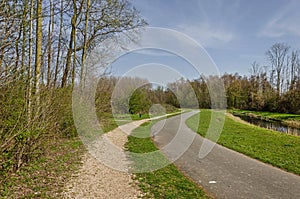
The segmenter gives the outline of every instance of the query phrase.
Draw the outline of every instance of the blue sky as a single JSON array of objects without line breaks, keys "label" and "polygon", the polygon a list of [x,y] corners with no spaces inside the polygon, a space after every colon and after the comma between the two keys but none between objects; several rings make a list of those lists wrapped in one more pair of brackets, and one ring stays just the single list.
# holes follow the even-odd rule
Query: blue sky
[{"label": "blue sky", "polygon": [[[140,12],[142,17],[146,19],[150,26],[168,28],[176,30],[186,34],[194,39],[201,44],[215,62],[221,73],[238,73],[247,75],[252,64],[255,60],[262,65],[266,65],[267,61],[265,57],[265,53],[275,42],[284,42],[290,45],[294,49],[300,49],[300,1],[296,0],[211,0],[133,0],[132,3]],[[127,58],[121,59],[123,62],[128,62],[127,66],[129,67],[129,60],[131,60],[131,65],[140,64],[145,64],[145,57],[135,58],[129,55]],[[177,67],[184,67],[183,61],[167,61],[161,64],[177,64]],[[188,76],[194,78],[191,74],[191,69]],[[149,61],[156,58],[152,57]]]}]

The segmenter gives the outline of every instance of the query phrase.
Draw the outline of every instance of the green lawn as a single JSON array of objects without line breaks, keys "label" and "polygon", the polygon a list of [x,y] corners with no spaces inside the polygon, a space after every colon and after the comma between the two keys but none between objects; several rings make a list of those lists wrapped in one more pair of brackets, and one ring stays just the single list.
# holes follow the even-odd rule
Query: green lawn
[{"label": "green lawn", "polygon": [[[184,176],[173,164],[169,164],[169,165],[161,169],[154,171],[155,172],[139,173],[135,174],[135,180],[139,181],[138,185],[142,191],[146,194],[145,198],[208,198],[202,189],[197,185]],[[148,122],[135,129],[132,135],[128,137],[128,141],[126,145],[127,150],[132,152],[139,153],[144,153],[154,151],[158,150],[157,149],[150,138],[136,138],[139,137],[145,137],[145,135],[150,135],[150,129],[152,125]],[[169,162],[161,153],[160,160],[161,161]],[[135,167],[139,167],[140,162],[134,160],[133,165]],[[154,161],[150,162],[152,160],[144,160],[149,162],[150,165],[156,162]]]},{"label": "green lawn", "polygon": [[300,114],[295,114],[277,113],[272,112],[258,111],[240,110],[231,110],[230,112],[234,113],[247,114],[252,114],[263,117],[278,120],[299,120],[300,122]]},{"label": "green lawn", "polygon": [[[224,127],[221,135],[218,141],[218,143],[226,147],[242,153],[254,158],[270,164],[296,174],[300,174],[300,137],[288,135],[283,133],[280,133],[261,128],[240,123],[226,116]],[[200,122],[198,130],[197,127],[199,116],[195,115],[187,120],[187,125],[192,129],[200,134],[200,135],[205,136],[210,122],[211,110],[201,110],[200,115]]]}]

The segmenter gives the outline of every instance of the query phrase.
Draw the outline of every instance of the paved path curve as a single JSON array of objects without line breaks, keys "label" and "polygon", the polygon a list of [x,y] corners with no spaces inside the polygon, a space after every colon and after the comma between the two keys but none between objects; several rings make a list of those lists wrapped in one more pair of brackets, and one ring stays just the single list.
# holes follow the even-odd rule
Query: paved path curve
[{"label": "paved path curve", "polygon": [[[232,199],[237,198],[247,198],[251,199],[266,198],[277,198],[300,199],[300,176],[289,173],[269,165],[263,163],[239,153],[216,144],[212,151],[203,159],[199,159],[198,155],[200,147],[204,139],[197,134],[193,142],[189,148],[179,159],[175,161],[175,165],[185,174],[201,185],[204,189],[214,197],[219,198],[228,198]],[[189,138],[193,133],[185,124],[185,120],[196,113],[194,112],[189,112],[178,116],[172,117],[166,120],[163,128],[158,132],[162,125],[163,120],[152,127],[152,132],[155,132],[155,136],[154,140],[156,145],[160,148],[166,146],[174,137],[180,125],[180,131],[183,131]],[[172,152],[164,151],[165,155],[170,158],[172,158]]]}]

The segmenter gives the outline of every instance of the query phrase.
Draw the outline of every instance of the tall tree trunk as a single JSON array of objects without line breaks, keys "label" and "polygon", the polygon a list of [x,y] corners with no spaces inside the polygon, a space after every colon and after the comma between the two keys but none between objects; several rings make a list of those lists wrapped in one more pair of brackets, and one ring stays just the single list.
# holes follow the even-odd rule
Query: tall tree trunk
[{"label": "tall tree trunk", "polygon": [[83,52],[82,50],[81,65],[80,82],[80,86],[81,88],[84,87],[84,78],[85,62],[87,54],[87,35],[89,24],[89,14],[90,4],[90,0],[87,0],[86,3],[87,3],[86,6],[85,21],[84,37]]},{"label": "tall tree trunk", "polygon": [[67,83],[67,81],[69,73],[71,67],[72,59],[72,55],[73,49],[74,39],[76,36],[76,29],[77,13],[77,9],[76,0],[73,0],[73,8],[74,12],[71,20],[71,25],[72,25],[69,44],[67,55],[66,65],[65,67],[64,74],[63,74],[61,87],[66,87]]},{"label": "tall tree trunk", "polygon": [[32,76],[33,72],[32,66],[33,60],[32,56],[33,54],[33,15],[34,9],[33,0],[31,0],[30,3],[30,16],[29,23],[30,21],[29,40],[29,52],[28,71],[28,82],[27,101],[27,111],[28,123],[31,123],[32,109],[32,92],[33,80]]},{"label": "tall tree trunk", "polygon": [[35,91],[37,98],[37,103],[39,103],[40,84],[40,80],[42,61],[42,0],[37,0],[37,7],[36,14],[37,12],[36,30],[36,46],[35,65]]},{"label": "tall tree trunk", "polygon": [[49,0],[50,6],[50,16],[48,30],[48,56],[47,76],[47,87],[49,87],[51,82],[51,70],[52,52],[52,42],[54,27],[54,13],[52,0]]},{"label": "tall tree trunk", "polygon": [[64,6],[63,2],[65,1],[61,0],[60,11],[60,19],[59,36],[58,41],[57,54],[55,70],[54,77],[54,87],[55,87],[57,82],[58,72],[60,60],[61,44],[62,36],[63,20],[63,4]]},{"label": "tall tree trunk", "polygon": [[[73,58],[73,62],[72,77],[72,89],[74,88],[75,82],[75,78],[76,64],[77,61],[76,58],[77,60],[76,55],[76,50],[74,50]],[[76,49],[76,35],[75,37],[76,33],[76,29],[75,31],[74,38],[73,37],[74,45],[74,49]]]},{"label": "tall tree trunk", "polygon": [[277,71],[277,81],[276,86],[277,96],[279,99],[279,97],[281,93],[281,71]]},{"label": "tall tree trunk", "polygon": [[[14,43],[15,41],[15,49],[16,53],[15,64],[15,72],[17,72],[19,65],[20,51],[19,47],[20,39],[22,35],[22,24],[19,24],[18,31],[18,36],[15,40]],[[14,1],[13,8],[14,15],[17,15],[18,12],[17,7],[17,1]]]},{"label": "tall tree trunk", "polygon": [[291,83],[290,90],[294,90],[295,88],[295,84],[297,79],[296,78],[297,76],[296,71],[296,67],[298,63],[297,64],[298,60],[298,53],[297,51],[293,51],[292,53],[291,60]]},{"label": "tall tree trunk", "polygon": [[0,51],[0,67],[2,70],[3,66],[2,67],[3,64],[4,55],[4,51],[2,48]]},{"label": "tall tree trunk", "polygon": [[22,33],[22,29],[21,26],[19,32],[18,37],[15,41],[16,59],[15,57],[15,70],[17,71],[19,65],[20,53],[19,44]]},{"label": "tall tree trunk", "polygon": [[26,69],[25,64],[26,53],[27,31],[28,25],[27,20],[28,20],[27,16],[28,12],[28,0],[25,0],[24,3],[24,7],[22,23],[22,48],[21,65],[21,69],[22,77],[25,77],[25,73]]}]

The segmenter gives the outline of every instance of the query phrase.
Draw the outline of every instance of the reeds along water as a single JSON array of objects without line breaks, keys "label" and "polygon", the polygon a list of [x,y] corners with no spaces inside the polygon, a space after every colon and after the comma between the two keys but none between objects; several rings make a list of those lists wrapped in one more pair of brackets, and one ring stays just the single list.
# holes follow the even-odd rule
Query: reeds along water
[{"label": "reeds along water", "polygon": [[241,119],[257,126],[273,130],[280,132],[281,132],[297,136],[300,136],[300,128],[296,128],[288,126],[279,121],[268,121],[256,118],[250,116],[242,115],[235,115],[237,116],[241,118]]}]

